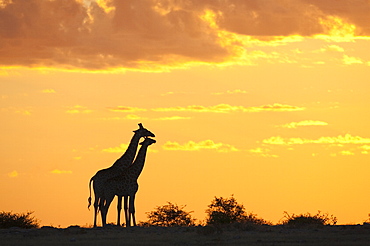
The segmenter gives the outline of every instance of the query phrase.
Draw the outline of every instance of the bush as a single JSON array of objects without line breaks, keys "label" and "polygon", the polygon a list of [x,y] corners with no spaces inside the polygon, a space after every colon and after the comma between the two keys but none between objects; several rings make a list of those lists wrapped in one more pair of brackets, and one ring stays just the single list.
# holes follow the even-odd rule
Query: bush
[{"label": "bush", "polygon": [[2,211],[4,212],[0,212],[0,228],[3,229],[14,227],[24,228],[27,229],[33,228],[37,228],[39,227],[39,223],[37,219],[36,219],[32,216],[33,212],[21,213],[19,214],[10,212],[6,212]]},{"label": "bush", "polygon": [[195,226],[195,221],[190,214],[194,211],[188,212],[183,210],[186,206],[179,207],[179,206],[168,201],[168,204],[161,206],[157,206],[155,210],[147,213],[148,221],[139,223],[139,226],[160,226],[164,227],[185,226]]},{"label": "bush", "polygon": [[220,224],[243,223],[256,224],[260,225],[268,223],[264,220],[259,218],[254,214],[250,213],[246,213],[243,205],[237,203],[236,199],[232,195],[230,198],[216,197],[214,199],[208,207],[210,207],[206,210],[207,216],[206,221],[207,225]]},{"label": "bush", "polygon": [[327,213],[322,215],[320,211],[319,210],[317,214],[313,215],[309,213],[308,213],[297,215],[294,214],[290,215],[285,211],[284,212],[284,217],[282,223],[283,225],[287,225],[293,227],[298,227],[314,225],[318,226],[329,225],[335,225],[337,222],[337,218],[332,215],[328,216],[330,215]]}]

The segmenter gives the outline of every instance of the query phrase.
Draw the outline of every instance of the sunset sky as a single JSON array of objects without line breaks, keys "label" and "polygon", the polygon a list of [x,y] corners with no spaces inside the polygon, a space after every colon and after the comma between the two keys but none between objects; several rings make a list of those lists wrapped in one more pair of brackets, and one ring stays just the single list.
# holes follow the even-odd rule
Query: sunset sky
[{"label": "sunset sky", "polygon": [[[124,152],[139,122],[156,135],[157,143],[150,146],[145,167],[139,179],[140,186],[136,200],[136,216],[139,221],[146,220],[146,213],[169,202],[185,205],[196,219],[205,220],[207,206],[215,196],[234,196],[247,210],[266,220],[277,223],[285,211],[296,214],[321,211],[336,215],[339,224],[365,222],[370,212],[370,114],[370,0],[106,0],[0,0],[0,158],[0,210],[18,212],[34,211],[41,224],[54,226],[89,225],[93,224],[93,212],[87,209],[88,181],[98,170],[111,166]],[[109,211],[109,222],[116,222],[116,200]]]}]

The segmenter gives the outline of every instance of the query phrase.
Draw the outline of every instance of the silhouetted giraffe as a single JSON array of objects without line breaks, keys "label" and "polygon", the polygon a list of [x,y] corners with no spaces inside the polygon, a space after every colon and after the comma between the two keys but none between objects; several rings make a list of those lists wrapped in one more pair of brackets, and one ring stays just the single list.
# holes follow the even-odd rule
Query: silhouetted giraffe
[{"label": "silhouetted giraffe", "polygon": [[120,225],[120,214],[122,207],[122,197],[124,197],[124,209],[126,221],[126,226],[130,226],[131,222],[131,215],[133,220],[133,225],[136,226],[135,211],[135,204],[134,206],[136,192],[138,191],[138,184],[137,180],[143,169],[145,162],[147,151],[148,146],[157,142],[153,139],[149,138],[145,138],[145,140],[140,144],[142,145],[137,155],[135,160],[131,166],[125,170],[124,174],[108,180],[104,188],[104,197],[105,199],[104,206],[101,211],[102,214],[103,224],[107,223],[105,222],[108,211],[110,205],[115,195],[118,195],[118,201],[117,210],[118,216],[117,221],[117,225]]},{"label": "silhouetted giraffe", "polygon": [[94,227],[96,227],[98,209],[102,210],[100,209],[105,205],[101,202],[105,200],[103,196],[103,191],[105,183],[108,179],[113,178],[117,176],[122,175],[127,167],[131,165],[135,156],[140,138],[143,137],[156,137],[153,133],[144,128],[140,122],[139,125],[139,129],[134,131],[134,134],[126,151],[111,167],[104,169],[100,170],[91,178],[89,183],[90,195],[88,199],[88,209],[91,204],[91,183],[93,180],[94,197],[95,195],[94,204]]}]

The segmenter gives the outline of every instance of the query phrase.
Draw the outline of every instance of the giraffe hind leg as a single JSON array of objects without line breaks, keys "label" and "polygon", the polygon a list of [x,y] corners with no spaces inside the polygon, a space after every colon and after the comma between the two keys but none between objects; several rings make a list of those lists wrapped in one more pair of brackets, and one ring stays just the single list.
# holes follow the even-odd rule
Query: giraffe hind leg
[{"label": "giraffe hind leg", "polygon": [[103,226],[106,226],[107,212],[108,214],[109,207],[114,197],[115,196],[110,196],[112,197],[105,197],[105,199],[101,199],[104,201],[102,202],[101,203],[102,207],[101,212],[101,214]]},{"label": "giraffe hind leg", "polygon": [[97,217],[99,209],[99,199],[95,198],[94,205],[94,227],[97,227]]}]

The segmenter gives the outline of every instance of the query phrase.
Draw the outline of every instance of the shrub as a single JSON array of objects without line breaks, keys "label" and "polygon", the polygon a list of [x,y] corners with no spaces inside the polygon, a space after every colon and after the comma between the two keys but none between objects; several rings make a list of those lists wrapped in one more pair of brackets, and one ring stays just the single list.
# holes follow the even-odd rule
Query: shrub
[{"label": "shrub", "polygon": [[256,224],[261,225],[267,223],[265,220],[259,218],[254,214],[250,213],[246,213],[243,205],[237,203],[236,199],[232,195],[230,198],[216,197],[214,198],[206,211],[207,215],[206,221],[207,225],[218,224],[244,223]]},{"label": "shrub", "polygon": [[0,212],[0,228],[3,229],[14,227],[24,228],[27,229],[34,228],[38,228],[39,226],[39,221],[32,216],[33,212],[22,213],[16,214],[18,213],[6,212],[2,211],[4,212]]},{"label": "shrub", "polygon": [[319,226],[328,225],[335,225],[337,222],[337,218],[334,216],[327,213],[323,214],[322,215],[320,211],[319,210],[317,214],[313,215],[309,213],[308,213],[297,215],[294,214],[290,215],[285,211],[284,212],[284,217],[282,223],[283,225],[287,225],[293,227],[299,227],[313,225]]},{"label": "shrub", "polygon": [[168,201],[168,204],[161,206],[157,206],[155,210],[147,213],[148,221],[139,223],[140,226],[160,226],[164,227],[183,226],[195,226],[195,221],[190,214],[194,211],[188,212],[182,210],[187,206],[179,206]]}]

